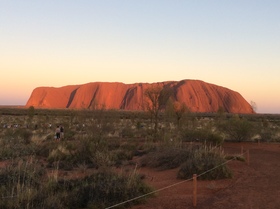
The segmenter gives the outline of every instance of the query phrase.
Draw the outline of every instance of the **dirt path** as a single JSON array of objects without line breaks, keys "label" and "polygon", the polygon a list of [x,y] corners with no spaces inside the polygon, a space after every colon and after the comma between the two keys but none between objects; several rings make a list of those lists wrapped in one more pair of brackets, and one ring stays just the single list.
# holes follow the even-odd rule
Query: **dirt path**
[{"label": "dirt path", "polygon": [[[199,181],[198,186],[198,203],[196,208],[201,209],[276,209],[280,208],[280,144],[273,144],[246,144],[229,143],[225,145],[225,153],[240,153],[240,147],[243,146],[245,150],[250,150],[250,165],[237,161],[233,161],[229,163],[230,168],[234,171],[234,178],[229,180],[209,181]],[[157,193],[156,197],[150,199],[144,204],[132,207],[134,209],[146,209],[150,208],[155,209],[180,209],[193,208],[192,203],[192,182],[187,182]],[[176,179],[176,170],[171,170],[162,172],[143,169],[141,172],[147,175],[146,181],[157,189],[180,181]]]}]

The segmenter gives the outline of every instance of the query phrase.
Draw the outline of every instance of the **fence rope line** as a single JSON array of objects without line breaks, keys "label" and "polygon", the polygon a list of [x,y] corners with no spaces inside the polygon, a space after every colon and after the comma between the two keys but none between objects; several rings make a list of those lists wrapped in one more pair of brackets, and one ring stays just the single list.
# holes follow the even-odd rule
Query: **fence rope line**
[{"label": "fence rope line", "polygon": [[109,207],[104,208],[107,209],[108,209],[116,207],[132,201],[145,197],[158,192],[169,188],[180,184],[188,181],[190,181],[194,178],[191,178],[184,180],[171,185],[169,185],[165,187],[159,189],[148,193],[134,198],[130,199],[120,203],[114,205]]},{"label": "fence rope line", "polygon": [[[142,195],[136,197],[122,202],[105,208],[105,209],[109,209],[114,208],[116,207],[132,201],[143,198],[144,197],[151,195],[156,193],[167,189],[178,185],[186,182],[194,180],[192,176],[191,178],[175,183],[162,188],[156,190]],[[197,174],[197,178],[210,172],[213,170],[217,169],[217,168],[230,162],[237,159],[237,157],[241,157],[242,156],[249,151],[247,149],[247,151],[232,158],[233,159],[228,160],[223,163],[212,168],[198,175]],[[19,195],[17,195],[13,196],[2,197],[0,198],[5,199],[14,198],[18,196]]]},{"label": "fence rope line", "polygon": [[[105,209],[109,209],[114,208],[116,207],[132,201],[139,199],[161,191],[178,185],[189,181],[193,180],[193,177],[190,178],[176,183],[175,183],[159,189],[145,194],[139,196],[125,201],[111,206],[105,208]],[[210,172],[215,169],[232,161],[237,159],[237,157],[241,157],[242,156],[249,151],[247,149],[247,151],[232,158],[233,159],[228,160],[223,163],[208,170],[198,175],[197,174],[197,178],[201,176],[206,174],[206,173]]]}]

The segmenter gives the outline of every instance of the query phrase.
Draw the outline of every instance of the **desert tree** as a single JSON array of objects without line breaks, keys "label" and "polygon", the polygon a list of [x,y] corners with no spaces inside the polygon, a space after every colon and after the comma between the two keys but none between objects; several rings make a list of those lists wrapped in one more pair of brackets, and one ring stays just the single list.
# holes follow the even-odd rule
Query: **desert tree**
[{"label": "desert tree", "polygon": [[252,101],[251,100],[250,104],[252,108],[255,113],[257,112],[257,106],[256,102]]},{"label": "desert tree", "polygon": [[159,117],[160,111],[165,108],[166,104],[168,100],[171,95],[172,90],[169,88],[168,87],[164,88],[158,85],[157,86],[153,86],[146,89],[144,93],[144,95],[146,99],[145,105],[145,109],[149,112],[151,116],[151,120],[154,125],[154,137],[156,137],[158,133],[158,129]]},{"label": "desert tree", "polygon": [[223,125],[223,123],[225,123],[227,117],[226,112],[223,106],[219,106],[215,115],[215,120],[214,120],[217,128],[218,127],[222,127]]},{"label": "desert tree", "polygon": [[28,109],[28,116],[30,119],[31,120],[32,120],[35,114],[35,110],[34,106],[30,106]]},{"label": "desert tree", "polygon": [[151,116],[151,119],[154,124],[154,133],[156,136],[158,129],[158,123],[160,107],[159,101],[161,90],[162,92],[162,87],[158,86],[153,86],[155,87],[150,87],[145,90],[144,95],[146,99],[145,106],[146,110],[147,109]]},{"label": "desert tree", "polygon": [[169,122],[171,121],[175,123],[177,125],[178,129],[180,125],[185,113],[186,113],[190,112],[188,107],[187,107],[185,103],[182,103],[178,101],[173,101],[175,100],[170,98],[167,103],[165,110],[165,114],[166,118]]},{"label": "desert tree", "polygon": [[232,118],[225,120],[219,124],[218,128],[232,139],[239,142],[247,140],[251,138],[254,134],[254,128],[253,123],[244,118],[239,117],[239,115],[234,115]]},{"label": "desert tree", "polygon": [[169,98],[166,105],[164,113],[166,124],[167,122],[166,126],[170,126],[173,123],[175,123],[175,118],[174,116],[175,114],[173,105],[174,103],[173,99]]},{"label": "desert tree", "polygon": [[184,114],[187,112],[190,112],[188,107],[187,107],[185,103],[181,103],[177,101],[176,100],[173,104],[174,113],[176,117],[176,122],[179,129],[180,127],[181,124],[180,124]]}]

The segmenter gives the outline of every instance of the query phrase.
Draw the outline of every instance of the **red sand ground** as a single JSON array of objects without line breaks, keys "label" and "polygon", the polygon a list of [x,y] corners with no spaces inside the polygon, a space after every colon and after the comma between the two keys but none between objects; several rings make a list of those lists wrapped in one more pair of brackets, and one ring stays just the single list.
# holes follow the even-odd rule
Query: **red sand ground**
[{"label": "red sand ground", "polygon": [[[280,208],[280,179],[279,175],[280,169],[280,144],[270,144],[234,143],[227,143],[224,145],[225,153],[239,154],[243,145],[244,151],[249,150],[250,156],[250,164],[238,161],[233,161],[229,162],[229,167],[233,170],[234,174],[233,179],[214,181],[198,181],[198,188],[197,207],[192,207],[192,182],[187,182],[165,190],[158,193],[156,197],[148,199],[144,204],[132,207],[132,209],[184,209],[188,208],[209,209],[276,209]],[[176,174],[177,170],[157,171],[145,168],[142,168],[138,171],[147,175],[146,182],[158,189],[180,181],[176,179]]]}]

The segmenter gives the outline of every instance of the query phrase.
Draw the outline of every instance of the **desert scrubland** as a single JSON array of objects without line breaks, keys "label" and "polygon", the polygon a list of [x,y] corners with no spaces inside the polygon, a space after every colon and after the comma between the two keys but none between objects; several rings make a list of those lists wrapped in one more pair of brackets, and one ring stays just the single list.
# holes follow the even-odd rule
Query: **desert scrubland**
[{"label": "desert scrubland", "polygon": [[[279,168],[277,164],[279,159],[280,123],[280,115],[240,114],[232,114],[221,111],[217,113],[194,113],[187,111],[178,112],[170,110],[160,111],[156,116],[152,112],[132,111],[100,110],[39,109],[31,108],[0,108],[0,125],[0,208],[106,208],[146,194],[152,194],[121,205],[114,208],[192,208],[192,182],[187,182],[153,194],[158,189],[192,178],[193,174],[201,174],[206,171],[212,170],[198,177],[198,208],[257,208],[275,208],[279,201],[269,196],[263,196],[268,190],[277,195],[279,182],[276,177]],[[64,126],[64,137],[59,140],[54,139],[56,126]],[[246,151],[250,150],[250,164],[248,164]]]}]

